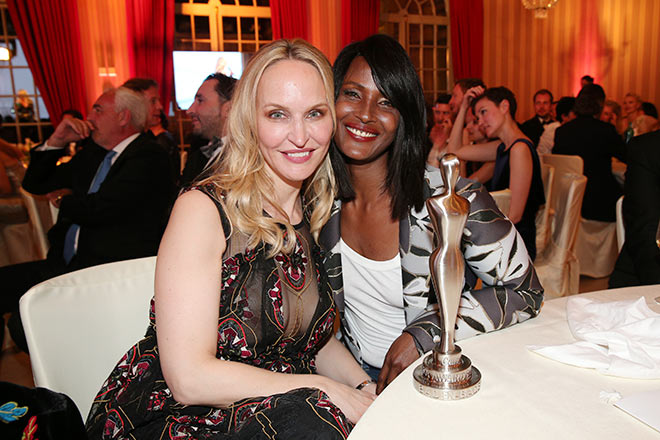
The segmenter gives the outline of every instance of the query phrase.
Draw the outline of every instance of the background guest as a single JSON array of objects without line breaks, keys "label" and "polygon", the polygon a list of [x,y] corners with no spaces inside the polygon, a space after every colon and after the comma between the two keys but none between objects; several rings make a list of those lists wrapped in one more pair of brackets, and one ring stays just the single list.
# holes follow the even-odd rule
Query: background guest
[{"label": "background guest", "polygon": [[170,159],[171,173],[174,182],[178,185],[179,183],[181,172],[181,157],[179,148],[173,135],[168,130],[169,122],[165,113],[162,109],[160,112],[160,120],[159,124],[153,126],[149,129],[155,137],[158,144],[167,152]]},{"label": "background guest", "polygon": [[612,100],[606,100],[604,103],[603,109],[600,116],[600,119],[605,122],[612,124],[616,128],[617,132],[621,134],[623,130],[621,126],[622,118],[622,110],[620,105],[616,101]]},{"label": "background guest", "polygon": [[625,240],[609,282],[609,287],[613,288],[660,283],[660,250],[656,242],[656,233],[660,220],[660,130],[633,138],[627,147],[627,167],[624,188],[623,215],[625,230]]},{"label": "background guest", "polygon": [[145,129],[156,137],[156,141],[167,153],[169,159],[171,172],[173,181],[178,184],[180,176],[181,162],[179,149],[171,133],[167,132],[167,119],[160,101],[160,94],[158,82],[150,78],[131,78],[124,83],[123,86],[143,95],[148,105],[148,115]]},{"label": "background guest", "polygon": [[[0,277],[3,281],[0,291],[0,313],[16,310],[20,298],[30,287],[49,278],[78,269],[108,262],[155,255],[168,217],[168,210],[173,197],[174,185],[170,177],[167,155],[153,140],[152,136],[143,133],[147,116],[147,110],[144,97],[124,87],[105,92],[97,99],[87,121],[64,117],[48,141],[30,151],[31,158],[22,186],[33,194],[52,194],[59,209],[58,221],[48,232],[50,247],[47,259],[0,268]],[[93,141],[66,163],[56,165],[70,143],[86,138],[91,134]],[[12,335],[18,346],[26,350],[21,325],[16,320],[19,315],[15,312],[12,318]]]},{"label": "background guest", "polygon": [[544,126],[551,123],[553,121],[551,113],[552,109],[553,95],[548,89],[541,89],[536,92],[533,97],[535,116],[524,122],[520,127],[525,136],[531,140],[536,148],[544,130]]},{"label": "background guest", "polygon": [[560,126],[575,118],[576,116],[573,110],[575,103],[575,97],[562,97],[557,103],[555,107],[556,119],[558,120],[546,125],[543,133],[541,136],[537,150],[538,154],[551,154],[554,147],[554,141],[556,129]]},{"label": "background guest", "polygon": [[213,73],[206,78],[196,93],[194,102],[187,111],[192,121],[192,130],[199,147],[193,148],[192,142],[187,158],[181,181],[184,186],[196,179],[218,156],[221,150],[226,120],[228,116],[233,92],[236,82],[234,78],[218,73]]},{"label": "background guest", "polygon": [[[500,140],[480,145],[468,145],[456,149],[450,148],[460,159],[478,161],[495,161],[495,167],[489,187],[490,192],[509,188],[511,192],[511,201],[508,217],[514,224],[522,237],[532,262],[536,255],[536,232],[535,219],[538,209],[545,201],[539,159],[534,145],[523,133],[514,119],[517,106],[514,94],[504,87],[496,87],[485,90],[479,86],[469,90],[466,94],[479,121],[479,127],[488,137]],[[467,112],[468,101],[463,102],[461,112]],[[452,130],[452,137],[459,135]],[[450,141],[450,145],[455,146],[455,142]]]},{"label": "background guest", "polygon": [[452,125],[452,114],[449,102],[452,96],[448,94],[442,94],[438,96],[432,109],[433,123],[429,136],[431,146],[427,158],[427,163],[432,166],[439,167],[439,159],[444,153],[446,149],[446,144]]},{"label": "background guest", "polygon": [[621,188],[612,174],[612,156],[625,162],[624,146],[623,141],[611,124],[601,121],[598,117],[601,113],[605,98],[605,94],[601,86],[595,84],[585,86],[579,93],[575,103],[574,111],[577,117],[563,125],[556,130],[553,153],[559,154],[578,155],[584,160],[584,175],[588,178],[583,201],[581,214],[585,219],[611,222],[615,222],[615,203],[622,193]]}]

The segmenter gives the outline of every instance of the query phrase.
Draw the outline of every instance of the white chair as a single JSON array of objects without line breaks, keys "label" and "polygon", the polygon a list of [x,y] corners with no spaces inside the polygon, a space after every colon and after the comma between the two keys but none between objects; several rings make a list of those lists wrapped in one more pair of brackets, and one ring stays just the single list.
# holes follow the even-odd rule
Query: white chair
[{"label": "white chair", "polygon": [[616,207],[616,231],[618,251],[620,252],[623,245],[625,241],[625,229],[623,220],[623,216],[622,207],[624,196],[622,196],[617,200]]},{"label": "white chair", "polygon": [[579,293],[579,282],[580,264],[574,252],[575,243],[579,224],[581,207],[587,180],[585,176],[572,173],[556,172],[555,177],[555,182],[553,190],[556,195],[552,201],[552,208],[555,212],[554,221],[554,227],[550,241],[542,253],[538,255],[534,264],[541,283],[545,290],[546,299]]},{"label": "white chair", "polygon": [[545,203],[538,211],[535,221],[536,229],[536,244],[537,254],[541,254],[546,247],[551,235],[551,214],[554,215],[552,212],[552,204],[555,169],[552,165],[542,163],[541,165],[542,177],[544,189]]},{"label": "white chair", "polygon": [[511,198],[511,193],[510,189],[501,190],[490,192],[491,197],[493,198],[500,211],[506,216],[508,216],[510,208]]},{"label": "white chair", "polygon": [[112,369],[128,349],[143,337],[148,326],[149,305],[154,291],[154,275],[156,256],[95,266],[50,279],[30,289],[20,300],[20,310],[29,350],[35,385],[67,394],[76,404],[85,420],[94,398]]},{"label": "white chair", "polygon": [[616,222],[605,222],[580,218],[580,222],[575,249],[576,249],[576,254],[580,262],[580,274],[595,278],[601,278],[609,276],[613,271],[618,255],[616,226]]},{"label": "white chair", "polygon": [[541,163],[545,163],[554,167],[556,173],[560,172],[564,173],[583,174],[584,166],[583,160],[580,156],[574,155],[546,154],[540,155]]},{"label": "white chair", "polygon": [[32,194],[21,188],[21,195],[27,209],[34,238],[39,255],[39,259],[45,259],[48,253],[49,245],[46,233],[54,223],[52,217],[50,207],[50,203],[44,198],[37,198]]}]

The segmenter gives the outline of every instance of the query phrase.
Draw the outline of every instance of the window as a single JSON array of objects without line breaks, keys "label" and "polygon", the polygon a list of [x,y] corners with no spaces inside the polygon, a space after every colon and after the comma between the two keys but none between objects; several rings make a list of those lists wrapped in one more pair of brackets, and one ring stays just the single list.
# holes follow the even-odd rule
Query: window
[{"label": "window", "polygon": [[0,2],[0,46],[9,50],[9,60],[0,60],[0,115],[3,120],[0,136],[7,141],[14,143],[24,143],[28,138],[33,142],[41,142],[53,131],[46,108],[39,91],[36,86],[23,51],[11,21],[7,7],[4,2]]},{"label": "window", "polygon": [[[254,53],[262,46],[272,41],[272,30],[270,16],[269,0],[175,0],[175,27],[174,50],[221,51],[238,51],[246,53]],[[175,109],[176,128],[172,127],[178,134],[179,144],[184,145],[184,134],[191,133],[190,122],[185,113],[185,109]]]},{"label": "window", "polygon": [[407,51],[419,75],[427,104],[432,106],[438,94],[450,92],[454,82],[452,76],[448,9],[445,0],[382,0],[380,17],[381,31],[395,38]]}]

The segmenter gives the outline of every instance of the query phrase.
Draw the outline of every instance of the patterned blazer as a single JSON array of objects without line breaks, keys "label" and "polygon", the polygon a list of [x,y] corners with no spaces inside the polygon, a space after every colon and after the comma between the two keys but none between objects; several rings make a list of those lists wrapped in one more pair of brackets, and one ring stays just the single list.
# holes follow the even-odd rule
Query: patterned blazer
[{"label": "patterned blazer", "polygon": [[[543,298],[543,290],[523,242],[512,223],[500,212],[491,196],[481,184],[460,177],[456,191],[470,202],[470,209],[462,239],[462,251],[465,262],[464,284],[457,323],[456,339],[461,339],[506,327],[538,315]],[[433,235],[431,222],[425,206],[419,211],[412,210],[400,221],[399,236],[406,328],[402,330],[412,334],[420,353],[428,351],[434,346],[433,338],[440,335],[440,326],[435,295],[429,295],[431,283],[428,260],[433,248]],[[349,348],[358,361],[362,362],[360,346],[354,338],[346,320],[339,241],[340,237],[340,215],[341,203],[336,201],[329,221],[321,232],[320,243],[324,251],[324,263],[327,269],[341,321],[340,337]],[[441,193],[444,188],[440,171],[428,166],[425,172],[425,193],[427,198]],[[475,289],[477,279],[482,279],[482,288]]]}]

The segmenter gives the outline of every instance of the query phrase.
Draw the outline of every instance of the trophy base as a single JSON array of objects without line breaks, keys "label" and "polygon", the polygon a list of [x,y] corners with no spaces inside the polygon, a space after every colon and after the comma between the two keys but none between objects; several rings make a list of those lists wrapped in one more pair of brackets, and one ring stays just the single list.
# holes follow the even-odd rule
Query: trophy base
[{"label": "trophy base", "polygon": [[458,400],[470,397],[478,392],[480,388],[481,374],[477,368],[472,365],[470,359],[462,355],[460,347],[456,346],[452,353],[440,353],[437,346],[433,352],[425,357],[423,363],[415,368],[413,375],[415,389],[423,395],[440,400]]}]

